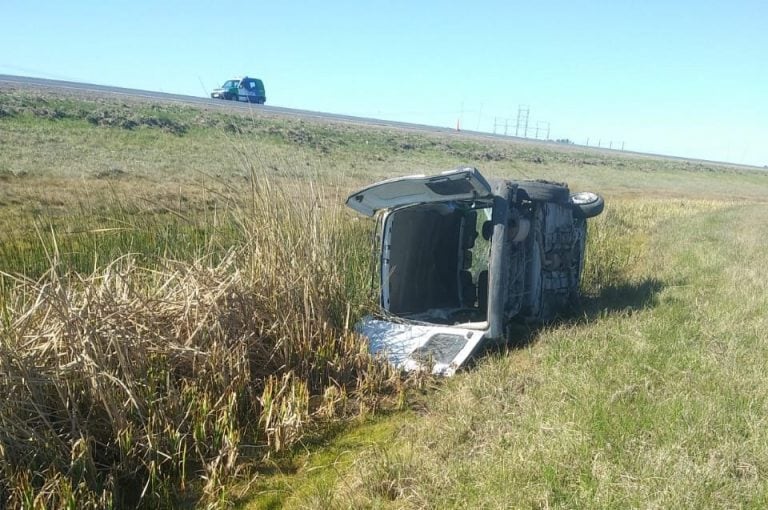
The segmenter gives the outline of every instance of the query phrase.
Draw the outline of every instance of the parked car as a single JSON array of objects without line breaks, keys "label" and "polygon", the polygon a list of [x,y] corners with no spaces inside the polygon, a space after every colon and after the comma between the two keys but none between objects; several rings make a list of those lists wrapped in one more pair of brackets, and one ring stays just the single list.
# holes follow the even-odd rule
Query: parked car
[{"label": "parked car", "polygon": [[266,100],[265,89],[262,80],[254,78],[244,77],[243,78],[228,80],[219,88],[214,89],[211,93],[211,98],[240,101],[261,104],[265,104]]},{"label": "parked car", "polygon": [[345,204],[365,216],[378,216],[378,276],[380,284],[379,313],[364,318],[356,327],[368,339],[371,351],[385,356],[395,365],[405,370],[431,370],[434,374],[451,375],[484,343],[508,341],[514,322],[535,323],[550,321],[578,295],[587,235],[586,220],[601,213],[604,207],[603,197],[591,192],[571,193],[566,185],[542,181],[486,180],[475,168],[461,168],[432,176],[416,175],[391,179],[368,186],[350,195]]}]

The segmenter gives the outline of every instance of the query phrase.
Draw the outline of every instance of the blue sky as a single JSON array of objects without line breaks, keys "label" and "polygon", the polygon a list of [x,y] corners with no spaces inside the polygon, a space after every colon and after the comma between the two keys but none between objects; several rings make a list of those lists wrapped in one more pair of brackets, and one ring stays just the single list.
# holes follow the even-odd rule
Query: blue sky
[{"label": "blue sky", "polygon": [[755,0],[713,1],[563,1],[529,2],[478,0],[474,2],[404,1],[241,1],[36,1],[0,0],[0,73],[79,81],[202,96],[228,78],[246,74],[264,79],[268,104],[445,126],[485,131],[502,130],[503,119],[514,125],[520,104],[529,108],[529,137],[538,123],[542,137],[549,122],[551,138],[567,138],[579,143],[625,145],[625,149],[764,166],[768,164],[768,2]]}]

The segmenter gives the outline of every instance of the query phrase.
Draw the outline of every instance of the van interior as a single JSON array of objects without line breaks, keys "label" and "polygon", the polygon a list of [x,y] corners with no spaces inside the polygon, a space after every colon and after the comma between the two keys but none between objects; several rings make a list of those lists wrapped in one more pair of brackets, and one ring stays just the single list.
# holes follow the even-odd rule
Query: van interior
[{"label": "van interior", "polygon": [[492,229],[491,218],[492,208],[490,202],[460,202],[453,201],[416,205],[394,210],[388,216],[384,226],[384,247],[382,261],[382,306],[389,314],[405,319],[435,324],[456,325],[472,328],[481,328],[487,326],[488,266]]}]

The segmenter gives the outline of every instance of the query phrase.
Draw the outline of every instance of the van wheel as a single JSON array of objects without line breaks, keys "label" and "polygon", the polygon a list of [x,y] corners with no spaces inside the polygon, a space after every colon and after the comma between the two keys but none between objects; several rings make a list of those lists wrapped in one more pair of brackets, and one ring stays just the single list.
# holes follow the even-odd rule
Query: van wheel
[{"label": "van wheel", "polygon": [[562,184],[544,181],[517,181],[519,191],[522,191],[523,198],[532,201],[541,201],[559,203],[567,203],[569,199],[569,191],[567,187]]},{"label": "van wheel", "polygon": [[573,207],[573,215],[576,217],[585,219],[594,217],[600,214],[604,209],[604,199],[599,195],[592,192],[578,192],[570,195],[569,200]]}]

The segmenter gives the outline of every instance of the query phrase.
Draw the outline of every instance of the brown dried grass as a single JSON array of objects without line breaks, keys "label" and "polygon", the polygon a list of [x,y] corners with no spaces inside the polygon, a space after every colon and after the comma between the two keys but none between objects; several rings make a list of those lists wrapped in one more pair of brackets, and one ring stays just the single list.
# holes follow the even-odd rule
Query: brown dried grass
[{"label": "brown dried grass", "polygon": [[202,497],[211,506],[228,502],[225,486],[243,465],[242,458],[258,459],[293,445],[316,423],[356,413],[356,407],[397,386],[397,377],[369,356],[364,343],[347,327],[367,301],[360,284],[365,280],[366,230],[340,211],[323,209],[311,190],[274,189],[260,176],[252,175],[252,193],[236,202],[232,218],[243,232],[242,244],[232,247],[223,259],[208,257],[189,263],[167,260],[152,268],[141,267],[129,254],[88,275],[62,274],[55,252],[51,254],[51,269],[39,280],[3,275],[14,282],[1,303],[0,350],[0,391],[7,397],[0,402],[0,498],[15,508],[173,506],[183,499]]}]

